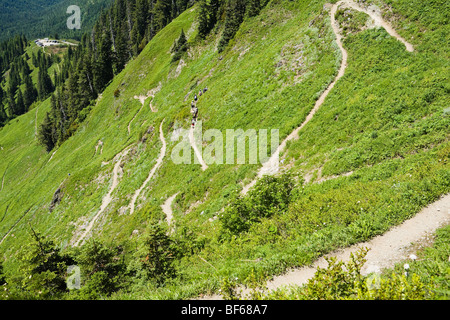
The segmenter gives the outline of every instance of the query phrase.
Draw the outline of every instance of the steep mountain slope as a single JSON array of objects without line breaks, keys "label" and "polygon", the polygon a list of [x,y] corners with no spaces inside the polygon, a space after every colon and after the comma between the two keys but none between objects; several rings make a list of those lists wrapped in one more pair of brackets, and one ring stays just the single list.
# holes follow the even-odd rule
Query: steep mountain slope
[{"label": "steep mountain slope", "polygon": [[[179,133],[190,128],[190,103],[195,93],[207,86],[208,90],[198,101],[203,130],[218,129],[225,135],[226,129],[280,129],[280,141],[302,124],[320,97],[338,75],[342,57],[330,24],[329,6],[309,1],[273,1],[256,17],[246,19],[226,51],[217,55],[216,48],[221,30],[202,41],[195,40],[197,6],[189,9],[154,37],[141,54],[129,63],[100,96],[96,105],[76,133],[50,155],[35,140],[35,121],[41,121],[49,107],[48,99],[36,111],[20,116],[0,131],[2,185],[0,191],[0,250],[7,260],[9,270],[13,270],[21,247],[28,242],[29,227],[55,238],[63,249],[92,236],[115,243],[132,243],[148,223],[166,220],[161,206],[173,195],[171,224],[175,241],[187,254],[176,263],[183,276],[174,285],[161,289],[137,291],[131,297],[184,297],[217,288],[223,277],[245,278],[252,269],[260,276],[283,272],[287,267],[302,265],[333,249],[368,239],[412,216],[424,206],[450,190],[448,126],[450,119],[444,112],[450,89],[444,80],[448,73],[448,53],[440,45],[450,29],[446,26],[421,25],[409,17],[402,1],[390,1],[392,8],[373,1],[396,18],[391,21],[399,34],[414,46],[414,52],[405,51],[405,45],[368,20],[346,29],[343,45],[348,53],[346,69],[315,114],[298,133],[299,138],[287,143],[281,155],[282,170],[293,174],[296,179],[293,198],[284,212],[249,223],[248,231],[223,238],[222,210],[256,177],[259,165],[211,164],[204,171],[200,164],[175,164],[172,156],[179,146]],[[191,48],[179,63],[171,64],[170,48],[182,29],[187,33]],[[343,27],[358,14],[348,8],[336,13],[336,19]],[[50,203],[59,187],[60,202],[49,212]],[[157,88],[142,105],[138,98]],[[417,3],[416,12],[426,11],[427,4]],[[166,155],[158,165],[164,145]]]},{"label": "steep mountain slope", "polygon": [[[0,21],[2,21],[0,28],[0,41],[8,38],[17,34],[25,34],[28,38],[33,37],[43,37],[52,36],[56,34],[66,38],[79,38],[85,30],[89,30],[93,25],[102,10],[106,8],[111,4],[111,0],[89,1],[79,1],[75,2],[66,0],[34,0],[30,1],[24,0],[8,1],[10,0],[2,0],[0,3]],[[81,12],[82,30],[72,29],[68,29],[66,22],[71,15],[66,13],[67,9],[71,5],[79,5]]]}]

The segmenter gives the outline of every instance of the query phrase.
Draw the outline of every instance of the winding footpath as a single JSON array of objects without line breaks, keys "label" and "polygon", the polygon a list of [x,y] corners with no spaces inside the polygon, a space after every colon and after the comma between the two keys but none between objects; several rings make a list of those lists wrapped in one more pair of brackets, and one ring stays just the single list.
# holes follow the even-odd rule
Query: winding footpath
[{"label": "winding footpath", "polygon": [[[154,98],[155,95],[160,91],[162,86],[161,82],[160,82],[157,87],[152,89],[148,91],[146,95],[138,95],[140,96],[135,95],[134,98],[135,99],[139,100],[141,104],[141,106],[130,121],[127,128],[128,130],[128,134],[132,133],[131,132],[131,125],[134,120],[136,117],[140,112],[144,106],[145,104],[146,99],[150,98],[150,97]],[[157,110],[153,107],[152,102],[151,100],[149,106],[152,112],[157,112]]]},{"label": "winding footpath", "polygon": [[[450,194],[442,196],[438,201],[431,204],[422,210],[412,218],[405,221],[401,224],[392,228],[387,232],[368,241],[326,255],[326,257],[335,257],[339,260],[346,261],[350,261],[350,254],[355,252],[364,247],[370,249],[366,257],[367,260],[361,271],[362,275],[367,275],[371,273],[380,273],[383,268],[391,268],[396,264],[408,258],[408,254],[414,251],[413,243],[419,243],[439,228],[450,223]],[[273,280],[267,283],[267,288],[270,290],[286,285],[303,285],[313,276],[318,266],[323,268],[328,266],[324,256],[312,264],[312,266],[290,271],[283,275],[275,277]]]},{"label": "winding footpath", "polygon": [[[347,248],[333,252],[322,257],[309,266],[291,270],[282,275],[276,276],[270,281],[266,283],[266,292],[291,285],[296,285],[301,286],[306,284],[314,275],[318,267],[322,268],[326,268],[328,264],[326,258],[335,257],[338,261],[349,262],[351,253],[355,253],[361,248],[368,248],[369,250],[365,258],[366,262],[361,270],[361,274],[365,276],[373,273],[379,275],[384,268],[392,268],[395,264],[406,260],[411,253],[415,252],[416,248],[415,245],[427,240],[437,229],[446,225],[450,224],[450,194],[442,196],[439,200],[429,205],[423,209],[412,218],[405,221],[401,224],[392,228],[384,234],[375,237],[367,242],[359,243]],[[199,298],[201,300],[219,300],[223,298],[219,295],[212,295]],[[250,290],[243,288],[239,288],[244,298],[250,294]]]},{"label": "winding footpath", "polygon": [[194,136],[194,128],[191,128],[189,132],[189,140],[192,147],[196,156],[196,157],[201,165],[203,171],[205,171],[208,167],[204,160],[203,159],[202,154],[197,145],[197,142]]},{"label": "winding footpath", "polygon": [[279,159],[280,153],[285,147],[288,141],[293,140],[298,138],[298,133],[314,116],[338,80],[344,75],[347,65],[348,54],[343,46],[342,41],[343,37],[340,33],[339,25],[335,18],[335,15],[339,6],[348,6],[353,9],[367,14],[374,20],[376,25],[384,27],[389,34],[405,44],[406,50],[410,52],[414,50],[412,45],[396,33],[394,29],[374,10],[366,10],[350,0],[344,0],[338,2],[332,6],[330,11],[331,25],[336,38],[336,42],[341,52],[342,56],[341,64],[337,75],[333,81],[321,95],[310,112],[305,119],[304,122],[287,136],[272,155],[262,166],[259,170],[256,179],[243,187],[241,194],[245,195],[256,183],[263,175],[272,175],[278,172],[279,166]]},{"label": "winding footpath", "polygon": [[180,192],[177,192],[166,200],[161,206],[162,210],[166,216],[166,219],[168,223],[169,227],[171,231],[173,230],[171,224],[173,217],[172,204],[174,200],[179,193]]},{"label": "winding footpath", "polygon": [[162,145],[159,158],[157,159],[156,163],[152,169],[151,170],[147,178],[138,190],[136,190],[133,196],[129,206],[130,212],[130,214],[133,214],[135,210],[135,204],[140,194],[149,182],[155,173],[156,171],[161,165],[166,153],[166,142],[164,136],[162,127],[164,120],[163,120],[160,125],[160,139],[162,143]]},{"label": "winding footpath", "polygon": [[115,189],[119,183],[119,179],[118,179],[120,167],[123,157],[127,155],[130,150],[130,147],[128,147],[117,155],[116,154],[115,160],[116,158],[116,163],[113,170],[112,184],[107,194],[103,197],[101,206],[98,212],[91,221],[83,233],[78,239],[73,246],[79,246],[92,229],[95,223],[111,202],[113,200],[112,193]]},{"label": "winding footpath", "polygon": [[[406,252],[411,249],[411,243],[419,242],[425,237],[440,227],[450,223],[450,194],[446,194],[438,201],[428,206],[412,218],[393,228],[387,232],[367,242],[357,244],[348,248],[330,254],[325,257],[335,257],[339,260],[348,261],[351,253],[356,252],[359,248],[366,247],[370,249],[366,257],[367,261],[362,271],[364,275],[372,272],[379,273],[381,269],[393,267],[395,263],[402,261],[407,257]],[[344,75],[347,64],[348,55],[342,44],[342,37],[335,15],[339,6],[346,6],[369,15],[374,21],[376,26],[381,26],[392,36],[404,44],[408,52],[414,52],[413,46],[400,36],[381,16],[375,9],[364,9],[351,0],[342,0],[333,5],[330,10],[331,26],[336,37],[336,41],[342,55],[341,64],[337,76],[319,98],[303,123],[284,139],[272,156],[262,166],[258,172],[257,178],[243,188],[241,193],[245,195],[258,179],[267,174],[273,174],[278,173],[280,152],[285,148],[287,142],[298,138],[298,132],[311,120],[339,79]],[[304,285],[313,275],[318,267],[326,267],[327,263],[324,256],[310,266],[293,270],[283,275],[276,277],[266,285],[268,290],[273,290],[286,285]],[[221,299],[220,295],[215,295],[200,298],[203,299]],[[245,288],[242,292],[244,296],[250,292]]]}]

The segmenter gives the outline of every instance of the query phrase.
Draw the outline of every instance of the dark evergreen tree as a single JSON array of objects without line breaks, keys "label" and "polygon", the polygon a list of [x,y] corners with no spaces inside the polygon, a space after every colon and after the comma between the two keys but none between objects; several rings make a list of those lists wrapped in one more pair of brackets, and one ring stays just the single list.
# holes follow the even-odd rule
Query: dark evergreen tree
[{"label": "dark evergreen tree", "polygon": [[147,0],[137,0],[136,3],[134,15],[134,22],[131,33],[131,37],[133,54],[136,55],[140,52],[142,48],[140,45],[145,38],[145,35],[148,23],[149,17],[149,8]]},{"label": "dark evergreen tree", "polygon": [[88,299],[93,299],[100,298],[100,295],[108,295],[120,288],[120,283],[126,267],[123,258],[121,260],[120,256],[124,253],[122,247],[118,246],[111,248],[95,240],[92,240],[85,244],[76,258],[81,270],[83,282],[80,291],[81,294]]},{"label": "dark evergreen tree", "polygon": [[200,38],[205,38],[215,26],[217,22],[217,17],[220,5],[220,0],[201,0],[199,5],[200,7],[198,18],[199,23],[198,28]]},{"label": "dark evergreen tree", "polygon": [[55,147],[56,143],[56,130],[54,126],[53,122],[50,116],[49,112],[47,112],[45,117],[38,130],[38,142],[45,147],[47,152],[49,152]]},{"label": "dark evergreen tree", "polygon": [[174,258],[176,254],[176,251],[169,236],[166,233],[160,226],[159,224],[151,224],[146,231],[139,243],[137,252],[135,254],[137,261],[137,276],[147,280],[151,279],[155,280],[158,285],[162,284],[168,278],[173,277],[176,273],[175,267],[173,265]]},{"label": "dark evergreen tree", "polygon": [[25,106],[24,100],[23,96],[22,91],[19,87],[17,95],[16,109],[17,115],[20,115],[26,113],[27,109]]},{"label": "dark evergreen tree", "polygon": [[219,42],[218,47],[218,51],[221,52],[225,49],[228,43],[234,36],[238,30],[244,18],[245,12],[245,0],[228,0],[227,5],[224,31],[222,37]]},{"label": "dark evergreen tree", "polygon": [[27,74],[28,76],[31,72],[30,68],[27,61],[26,57],[23,58],[25,59],[20,59],[21,64],[20,66],[22,77],[23,79]]},{"label": "dark evergreen tree", "polygon": [[40,100],[44,100],[54,89],[53,84],[47,70],[45,62],[41,62],[38,73],[38,78],[37,85],[38,95]]},{"label": "dark evergreen tree", "polygon": [[36,232],[32,228],[32,235],[33,241],[29,244],[25,253],[22,257],[22,263],[20,272],[23,276],[21,283],[24,292],[34,298],[48,299],[59,296],[62,293],[67,292],[66,279],[66,273],[67,267],[73,263],[73,259],[66,255],[61,253],[57,245],[52,241]]},{"label": "dark evergreen tree", "polygon": [[207,2],[207,0],[200,0],[199,8],[198,21],[198,34],[200,38],[204,39],[208,34],[210,30],[209,29],[209,6]]},{"label": "dark evergreen tree", "polygon": [[11,87],[9,87],[7,93],[8,100],[9,118],[12,118],[17,115],[15,93]]},{"label": "dark evergreen tree", "polygon": [[218,16],[220,7],[222,3],[222,0],[209,0],[208,21],[208,32],[212,30],[215,26],[218,20]]},{"label": "dark evergreen tree", "polygon": [[4,107],[2,101],[0,101],[0,125],[4,123],[8,118],[6,112],[5,113]]},{"label": "dark evergreen tree", "polygon": [[260,11],[261,7],[261,5],[260,0],[248,0],[248,6],[247,8],[248,16],[251,17],[258,15]]},{"label": "dark evergreen tree", "polygon": [[185,52],[187,51],[188,47],[187,40],[183,29],[182,29],[179,37],[175,44],[174,50],[174,55],[172,59],[172,62],[178,61]]},{"label": "dark evergreen tree", "polygon": [[77,86],[78,90],[78,95],[80,98],[81,109],[82,109],[89,105],[91,101],[96,98],[96,93],[93,87],[92,80],[92,73],[89,59],[88,61],[82,60],[79,65],[79,73]]},{"label": "dark evergreen tree", "polygon": [[21,81],[18,68],[16,63],[12,63],[11,66],[11,68],[9,74],[9,87],[8,89],[15,95],[16,92],[18,87],[19,87]]},{"label": "dark evergreen tree", "polygon": [[6,121],[7,119],[8,118],[4,108],[3,102],[4,98],[4,94],[3,90],[0,85],[0,125]]},{"label": "dark evergreen tree", "polygon": [[94,76],[94,86],[97,92],[102,92],[106,85],[114,76],[113,71],[113,61],[111,49],[112,43],[110,37],[104,33],[102,37],[100,45],[98,49],[97,57],[93,66]]},{"label": "dark evergreen tree", "polygon": [[32,82],[31,75],[26,75],[24,81],[25,85],[24,94],[24,103],[27,109],[28,109],[31,104],[37,99],[38,95],[37,90]]},{"label": "dark evergreen tree", "polygon": [[116,45],[115,60],[114,58],[115,64],[115,74],[119,73],[124,67],[130,57],[130,52],[128,40],[128,35],[126,23],[121,23],[117,31],[116,41]]},{"label": "dark evergreen tree", "polygon": [[6,284],[6,279],[3,269],[3,264],[1,260],[0,263],[0,286],[4,286],[2,285]]},{"label": "dark evergreen tree", "polygon": [[157,0],[153,10],[154,14],[153,17],[154,25],[156,32],[157,32],[163,28],[167,25],[171,18],[171,8],[172,0]]}]

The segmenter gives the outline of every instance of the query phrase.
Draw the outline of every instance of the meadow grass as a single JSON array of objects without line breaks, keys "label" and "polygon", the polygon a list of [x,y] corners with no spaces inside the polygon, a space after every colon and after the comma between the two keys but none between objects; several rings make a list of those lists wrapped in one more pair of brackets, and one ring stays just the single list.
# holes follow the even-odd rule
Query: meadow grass
[{"label": "meadow grass", "polygon": [[[173,204],[175,229],[172,239],[185,254],[176,263],[178,276],[161,287],[139,284],[115,294],[111,298],[175,299],[191,297],[200,293],[217,292],[224,278],[244,280],[252,272],[260,279],[284,272],[289,267],[301,266],[334,249],[368,239],[411,217],[423,207],[450,191],[448,126],[450,118],[443,113],[450,93],[445,80],[448,75],[448,61],[445,50],[433,50],[441,45],[446,26],[427,29],[427,36],[412,41],[418,52],[408,53],[401,44],[381,29],[371,29],[347,35],[344,45],[349,53],[347,72],[338,82],[314,117],[300,133],[298,139],[289,143],[284,154],[283,171],[292,173],[299,179],[287,211],[253,222],[248,231],[227,239],[222,238],[222,226],[217,216],[255,175],[259,165],[211,165],[204,173],[198,165],[174,164],[169,156],[178,142],[171,140],[173,130],[190,126],[190,102],[196,92],[208,85],[209,90],[198,102],[203,129],[280,129],[280,140],[302,123],[318,98],[337,74],[341,57],[330,26],[329,13],[322,8],[325,1],[314,3],[307,1],[271,1],[258,17],[246,18],[235,38],[224,52],[217,54],[215,46],[220,36],[220,30],[199,41],[193,28],[197,6],[186,11],[155,36],[138,57],[128,63],[125,69],[112,80],[75,134],[57,148],[52,158],[35,140],[35,109],[19,117],[0,130],[0,176],[4,173],[5,185],[0,194],[0,237],[7,236],[0,247],[7,272],[14,273],[21,246],[29,241],[29,226],[56,240],[62,248],[68,247],[75,234],[95,216],[110,187],[115,155],[130,146],[130,153],[124,158],[120,183],[113,193],[113,200],[93,228],[94,237],[113,244],[124,243],[127,259],[131,258],[136,240],[147,224],[165,220],[160,205],[169,197],[178,192]],[[142,185],[160,153],[159,124],[164,120],[163,131],[168,146],[164,161],[138,199],[135,213],[130,215],[127,207],[135,190]],[[188,33],[190,48],[182,59],[185,64],[171,63],[170,48],[182,29]],[[143,108],[135,97],[157,87],[161,82],[161,89],[151,101],[158,112],[151,112],[148,98]],[[320,183],[301,183],[308,173],[318,178],[350,172],[354,173]],[[64,198],[51,214],[47,208],[58,186],[63,186]],[[36,106],[39,123],[51,105],[48,100]],[[403,2],[389,2],[399,15],[405,12]],[[402,14],[399,25],[415,25],[415,21]],[[409,28],[400,32],[410,37],[419,31]],[[94,151],[99,139],[103,142],[103,153]],[[133,117],[130,135],[127,127]],[[147,141],[141,139],[148,129]]]}]

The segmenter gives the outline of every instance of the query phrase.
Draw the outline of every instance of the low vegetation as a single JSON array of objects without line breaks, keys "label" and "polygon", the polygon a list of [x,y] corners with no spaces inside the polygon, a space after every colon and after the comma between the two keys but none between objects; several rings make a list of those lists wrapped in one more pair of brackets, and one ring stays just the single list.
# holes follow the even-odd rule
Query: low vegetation
[{"label": "low vegetation", "polygon": [[[238,22],[227,21],[225,13],[212,28],[213,14],[201,23],[198,12],[222,12],[207,0],[188,8],[135,51],[143,50],[106,81],[96,96],[67,123],[68,135],[45,147],[38,143],[39,127],[60,107],[85,96],[63,90],[36,104],[36,108],[7,122],[0,132],[0,249],[2,260],[0,271],[1,297],[7,299],[182,299],[223,291],[231,298],[239,298],[233,288],[242,282],[255,287],[254,298],[319,299],[425,299],[448,298],[448,227],[439,231],[434,247],[413,263],[407,277],[400,266],[382,277],[376,290],[358,272],[365,258],[362,251],[348,264],[332,260],[330,267],[319,271],[306,287],[267,293],[256,290],[268,277],[304,265],[333,250],[370,239],[409,218],[450,190],[448,115],[446,111],[450,89],[446,80],[449,57],[445,49],[449,23],[435,24],[427,12],[431,9],[438,21],[446,21],[445,10],[435,10],[434,2],[415,1],[412,8],[407,0],[391,0],[381,6],[398,32],[416,47],[413,54],[381,28],[365,28],[362,14],[340,12],[338,19],[343,25],[345,16],[357,20],[347,26],[344,45],[349,55],[347,69],[312,120],[300,131],[299,138],[288,143],[281,157],[281,174],[260,179],[245,197],[240,194],[242,187],[254,179],[259,165],[211,164],[204,172],[198,164],[175,164],[169,156],[179,142],[176,133],[190,127],[190,102],[199,90],[208,87],[197,103],[204,130],[217,129],[225,135],[226,129],[279,129],[281,140],[302,123],[317,100],[337,74],[341,59],[331,27],[326,2],[274,0],[266,3],[254,1]],[[97,213],[111,186],[118,155],[129,147],[129,152],[121,159],[117,186],[111,194],[112,200],[81,247],[73,247],[74,242]],[[167,147],[164,161],[142,192],[131,215],[128,206],[133,193],[140,188],[158,159],[162,144],[158,131],[161,121]],[[70,264],[81,269],[80,289],[69,290],[64,284]],[[175,193],[172,222],[169,229],[161,205]],[[135,96],[145,95],[154,88],[160,90],[142,104]],[[48,210],[57,189],[62,190],[58,204]],[[228,1],[229,6],[239,8],[240,1]],[[342,279],[342,286],[324,286]],[[80,81],[84,78],[74,74],[69,79]],[[47,130],[50,137],[59,131]]]}]

